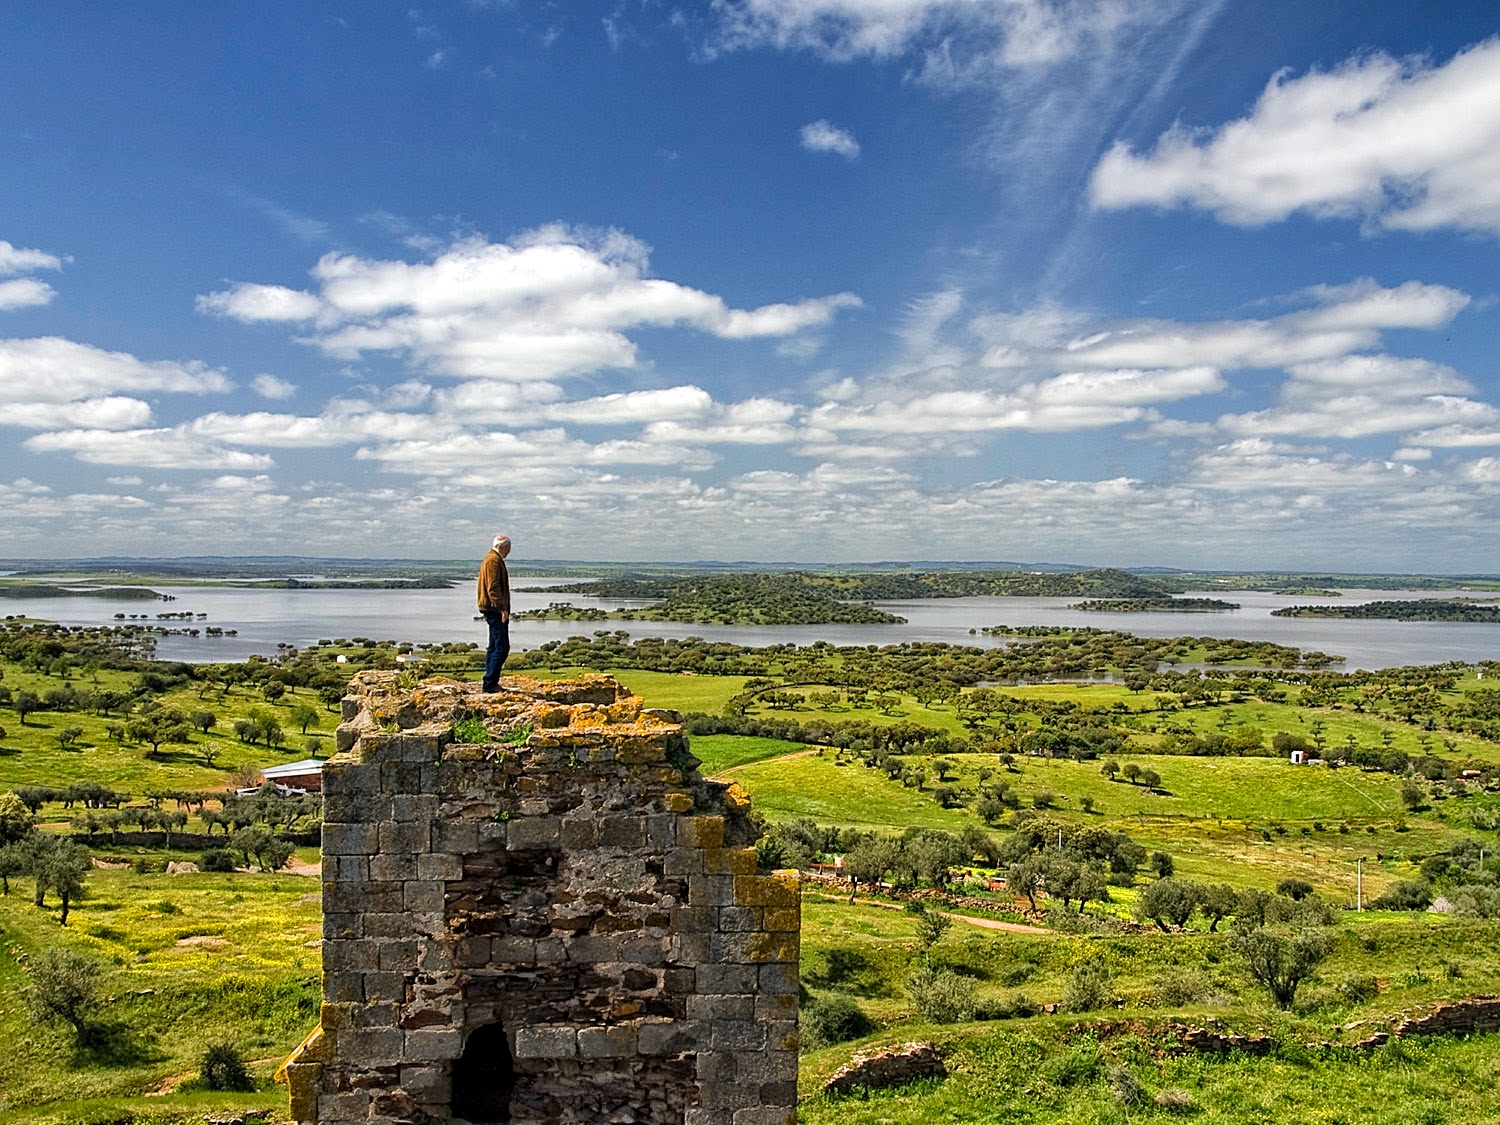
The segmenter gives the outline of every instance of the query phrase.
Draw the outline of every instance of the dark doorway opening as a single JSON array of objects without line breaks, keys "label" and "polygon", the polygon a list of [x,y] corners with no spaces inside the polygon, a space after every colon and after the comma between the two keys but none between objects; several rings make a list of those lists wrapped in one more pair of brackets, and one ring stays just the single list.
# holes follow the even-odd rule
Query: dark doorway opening
[{"label": "dark doorway opening", "polygon": [[511,1122],[510,1101],[515,1085],[514,1065],[507,1037],[502,1026],[497,1023],[478,1028],[469,1036],[463,1055],[455,1062],[453,1078],[452,1114],[476,1125],[498,1125]]}]

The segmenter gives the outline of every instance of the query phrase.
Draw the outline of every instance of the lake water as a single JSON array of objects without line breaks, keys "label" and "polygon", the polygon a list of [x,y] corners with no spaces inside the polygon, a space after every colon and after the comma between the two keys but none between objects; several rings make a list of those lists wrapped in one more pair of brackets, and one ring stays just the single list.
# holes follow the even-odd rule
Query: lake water
[{"label": "lake water", "polygon": [[[976,632],[991,625],[1095,627],[1158,637],[1189,635],[1259,640],[1346,656],[1345,669],[1500,659],[1500,625],[1271,617],[1271,610],[1293,604],[1355,604],[1369,601],[1460,596],[1461,592],[1346,590],[1340,599],[1215,590],[1202,593],[1243,606],[1224,613],[1103,613],[1068,610],[1075,598],[988,597],[877,602],[878,607],[908,619],[905,625],[841,625],[786,627],[716,626],[653,622],[522,621],[512,625],[512,643],[518,650],[598,629],[623,629],[633,636],[700,637],[750,646],[789,642],[804,645],[823,640],[843,646],[932,641],[988,647],[1006,642]],[[473,586],[465,583],[448,590],[258,590],[210,585],[161,588],[177,600],[168,603],[95,597],[0,599],[0,613],[32,616],[70,624],[116,624],[115,613],[142,614],[154,625],[159,611],[207,614],[204,620],[160,624],[235,629],[237,637],[159,637],[157,654],[162,660],[238,661],[251,654],[275,655],[279,642],[303,648],[320,640],[362,637],[418,643],[484,640],[484,626],[474,619]],[[513,579],[516,610],[543,608],[555,600],[610,609],[646,603],[525,592],[524,587],[557,584],[567,580],[531,576]]]}]

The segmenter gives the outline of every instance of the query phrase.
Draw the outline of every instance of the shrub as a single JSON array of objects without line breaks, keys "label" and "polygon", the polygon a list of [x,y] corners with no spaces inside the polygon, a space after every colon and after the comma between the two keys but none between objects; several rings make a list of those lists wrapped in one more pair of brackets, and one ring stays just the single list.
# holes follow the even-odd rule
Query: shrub
[{"label": "shrub", "polygon": [[1189,1091],[1179,1088],[1168,1088],[1160,1091],[1153,1100],[1156,1106],[1169,1112],[1180,1113],[1192,1112],[1197,1108],[1192,1095]]},{"label": "shrub", "polygon": [[917,937],[924,950],[929,949],[940,941],[952,926],[952,920],[938,911],[924,911],[917,917],[916,930]]},{"label": "shrub", "polygon": [[227,850],[219,848],[205,850],[200,856],[199,863],[200,870],[206,872],[233,872],[236,867],[232,856]]},{"label": "shrub", "polygon": [[1314,888],[1310,883],[1299,879],[1290,878],[1281,880],[1277,885],[1276,894],[1288,897],[1296,901],[1301,901],[1313,893]]},{"label": "shrub", "polygon": [[1339,914],[1332,905],[1315,893],[1301,900],[1290,899],[1279,895],[1271,896],[1265,911],[1265,920],[1267,924],[1326,926],[1334,924]]},{"label": "shrub", "polygon": [[1095,1010],[1110,1005],[1113,1001],[1112,978],[1107,970],[1095,964],[1084,964],[1074,969],[1060,1005],[1063,1011],[1077,1013]]},{"label": "shrub", "polygon": [[875,1024],[855,1001],[846,997],[832,997],[825,999],[815,999],[802,1008],[800,1019],[801,1042],[803,1047],[810,1050],[862,1037],[875,1031]]},{"label": "shrub", "polygon": [[1058,1086],[1074,1086],[1093,1081],[1103,1068],[1103,1059],[1098,1043],[1086,1038],[1064,1053],[1056,1055],[1045,1064],[1042,1071],[1045,1078]]},{"label": "shrub", "polygon": [[1393,885],[1369,904],[1372,909],[1413,911],[1426,909],[1432,902],[1432,888],[1425,880],[1402,880]]},{"label": "shrub", "polygon": [[1212,996],[1216,991],[1212,983],[1199,972],[1174,967],[1168,970],[1164,976],[1153,984],[1152,993],[1156,1006],[1175,1007],[1201,1002]]},{"label": "shrub", "polygon": [[1477,884],[1466,884],[1454,888],[1448,895],[1455,912],[1461,915],[1485,918],[1500,916],[1500,887]]},{"label": "shrub", "polygon": [[938,968],[923,963],[908,976],[906,988],[923,1020],[933,1023],[953,1023],[972,1019],[974,1014],[976,985],[974,981],[946,968]]},{"label": "shrub", "polygon": [[1107,1078],[1114,1101],[1125,1106],[1137,1106],[1147,1101],[1147,1091],[1143,1083],[1127,1063],[1119,1063],[1109,1068]]},{"label": "shrub", "polygon": [[1335,991],[1341,999],[1351,1004],[1364,1003],[1375,998],[1378,993],[1378,982],[1373,975],[1362,974],[1344,978],[1335,987]]},{"label": "shrub", "polygon": [[250,1091],[254,1089],[254,1083],[239,1051],[231,1043],[220,1041],[210,1045],[205,1051],[200,1064],[200,1080],[205,1089],[218,1091]]},{"label": "shrub", "polygon": [[1041,1007],[1024,992],[1017,992],[1012,997],[981,1005],[976,1011],[976,1018],[985,1020],[1030,1017],[1041,1011]]}]

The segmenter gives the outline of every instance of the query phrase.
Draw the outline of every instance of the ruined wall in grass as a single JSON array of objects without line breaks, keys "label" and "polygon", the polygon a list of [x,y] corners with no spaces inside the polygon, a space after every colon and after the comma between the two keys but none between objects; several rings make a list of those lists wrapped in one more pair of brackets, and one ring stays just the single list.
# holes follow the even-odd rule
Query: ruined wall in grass
[{"label": "ruined wall in grass", "polygon": [[438,678],[407,687],[397,673],[364,672],[353,679],[338,737],[340,753],[325,765],[323,850],[324,998],[320,1026],[283,1067],[296,1120],[305,1125],[430,1121],[682,1123],[686,1125],[783,1125],[795,1119],[800,908],[796,873],[759,874],[747,798],[736,786],[702,780],[675,714],[650,710],[607,676],[553,682],[509,677],[498,694]]}]

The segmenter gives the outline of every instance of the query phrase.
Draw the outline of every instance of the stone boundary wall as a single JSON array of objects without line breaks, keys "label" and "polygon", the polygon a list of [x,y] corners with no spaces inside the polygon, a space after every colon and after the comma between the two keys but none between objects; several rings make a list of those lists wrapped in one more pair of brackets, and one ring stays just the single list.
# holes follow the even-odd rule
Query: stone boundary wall
[{"label": "stone boundary wall", "polygon": [[[797,873],[759,874],[748,799],[737,786],[701,779],[675,713],[649,710],[608,676],[554,682],[509,676],[497,694],[438,677],[412,685],[408,674],[364,671],[352,680],[335,757],[324,766],[324,992],[320,1025],[281,1069],[299,1125],[423,1125],[440,1120],[785,1125],[795,1121],[800,900]],[[480,740],[459,743],[453,729],[459,719],[469,736]]]},{"label": "stone boundary wall", "polygon": [[866,1049],[852,1056],[850,1063],[838,1070],[825,1084],[823,1089],[826,1094],[837,1096],[851,1094],[860,1089],[882,1089],[905,1085],[922,1079],[946,1077],[948,1072],[936,1048],[928,1043],[909,1042],[898,1046]]}]

